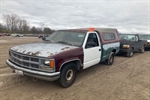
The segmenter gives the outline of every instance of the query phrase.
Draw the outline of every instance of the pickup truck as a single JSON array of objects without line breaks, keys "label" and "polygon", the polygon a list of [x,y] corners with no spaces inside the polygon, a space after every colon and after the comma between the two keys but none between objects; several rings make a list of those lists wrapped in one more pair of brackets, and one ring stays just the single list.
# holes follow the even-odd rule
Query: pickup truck
[{"label": "pickup truck", "polygon": [[132,57],[135,51],[140,51],[142,54],[145,50],[145,47],[147,43],[145,40],[140,40],[139,35],[140,34],[120,34],[120,49],[119,53],[125,53],[127,57]]},{"label": "pickup truck", "polygon": [[141,40],[146,40],[147,42],[145,49],[150,49],[150,34],[139,34]]},{"label": "pickup truck", "polygon": [[78,71],[82,70],[97,64],[101,62],[104,62],[109,65],[112,65],[114,61],[114,56],[119,52],[120,40],[119,35],[117,29],[105,28],[84,28],[82,29],[78,29],[60,30],[56,31],[50,35],[51,36],[45,38],[43,42],[38,43],[26,44],[17,46],[10,48],[9,53],[10,58],[8,59],[7,59],[6,63],[17,73],[21,75],[26,75],[37,78],[50,81],[55,81],[59,82],[61,86],[66,88],[67,87],[71,86],[74,82],[76,78],[77,72]]}]

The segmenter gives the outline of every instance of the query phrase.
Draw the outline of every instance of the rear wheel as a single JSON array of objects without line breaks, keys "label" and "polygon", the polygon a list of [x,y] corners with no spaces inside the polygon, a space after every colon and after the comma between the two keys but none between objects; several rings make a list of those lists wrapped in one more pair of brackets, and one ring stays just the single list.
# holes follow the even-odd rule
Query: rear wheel
[{"label": "rear wheel", "polygon": [[111,52],[111,53],[109,57],[106,61],[107,66],[108,65],[112,65],[114,61],[114,56],[115,56],[114,52]]},{"label": "rear wheel", "polygon": [[62,67],[64,68],[62,69],[61,74],[59,80],[60,85],[65,88],[70,87],[74,82],[76,78],[76,75],[77,73],[75,64],[71,63],[68,64]]}]

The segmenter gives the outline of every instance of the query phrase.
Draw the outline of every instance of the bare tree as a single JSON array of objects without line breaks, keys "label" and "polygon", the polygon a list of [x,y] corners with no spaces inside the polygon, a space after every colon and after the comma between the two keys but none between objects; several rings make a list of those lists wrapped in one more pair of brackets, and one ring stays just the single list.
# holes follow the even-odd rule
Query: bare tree
[{"label": "bare tree", "polygon": [[42,32],[43,30],[45,26],[46,25],[42,22],[39,23],[39,25]]},{"label": "bare tree", "polygon": [[18,30],[22,32],[23,30],[23,20],[21,19],[19,19],[18,26]]},{"label": "bare tree", "polygon": [[6,24],[7,29],[10,30],[10,18],[9,20],[10,16],[11,15],[6,14],[8,15],[3,15],[3,19]]},{"label": "bare tree", "polygon": [[15,14],[8,15],[10,14],[5,14],[7,15],[3,15],[4,22],[6,23],[7,29],[11,30],[13,32],[16,28],[17,30],[17,25],[19,18],[18,20],[19,16]]},{"label": "bare tree", "polygon": [[3,15],[3,19],[6,24],[8,30],[10,30],[12,32],[19,32],[23,33],[29,31],[29,29],[28,22],[25,20],[20,18],[18,15],[14,14],[8,15],[10,14],[5,14],[7,15]]},{"label": "bare tree", "polygon": [[25,33],[29,32],[29,28],[28,23],[26,20],[22,20],[22,31]]}]

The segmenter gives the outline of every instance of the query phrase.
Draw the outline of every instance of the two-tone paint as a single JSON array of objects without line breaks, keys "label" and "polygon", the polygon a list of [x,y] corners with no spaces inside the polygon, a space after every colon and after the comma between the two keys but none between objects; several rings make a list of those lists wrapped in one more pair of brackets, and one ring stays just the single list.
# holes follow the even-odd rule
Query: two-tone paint
[{"label": "two-tone paint", "polygon": [[[78,32],[79,31],[85,33],[86,35],[83,42],[82,46],[73,46],[60,43],[52,43],[44,41],[45,42],[40,43],[36,43],[28,44],[17,46],[10,48],[10,52],[11,51],[22,54],[23,55],[28,56],[45,59],[54,59],[55,61],[55,66],[54,71],[50,72],[51,71],[44,71],[39,69],[37,70],[32,69],[32,70],[27,68],[18,66],[17,64],[13,62],[9,59],[7,60],[7,64],[13,69],[17,69],[22,71],[27,75],[34,77],[43,79],[53,81],[58,79],[61,72],[61,70],[65,64],[72,62],[76,64],[77,68],[77,70],[80,70],[85,69],[99,63],[100,62],[104,61],[109,58],[109,56],[113,51],[116,55],[118,53],[120,44],[119,41],[118,31],[116,29],[112,29],[98,28],[100,29],[96,29],[93,31],[89,31],[86,29],[80,30],[82,29],[72,30],[64,30],[67,31],[74,31]],[[98,41],[98,46],[91,48],[86,48],[86,44],[88,37],[88,36],[91,32],[92,33],[96,34]],[[105,32],[109,33],[113,32],[117,34],[115,40],[111,40],[107,41],[104,40],[102,34],[105,34]],[[22,60],[21,58],[20,62]]]}]

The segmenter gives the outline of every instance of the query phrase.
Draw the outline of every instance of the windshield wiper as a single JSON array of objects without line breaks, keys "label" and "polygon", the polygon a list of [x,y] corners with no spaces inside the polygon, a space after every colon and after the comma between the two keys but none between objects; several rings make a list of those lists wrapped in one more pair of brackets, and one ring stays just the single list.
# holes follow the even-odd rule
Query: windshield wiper
[{"label": "windshield wiper", "polygon": [[70,45],[74,45],[73,44],[63,41],[58,41],[55,43],[61,43]]}]

